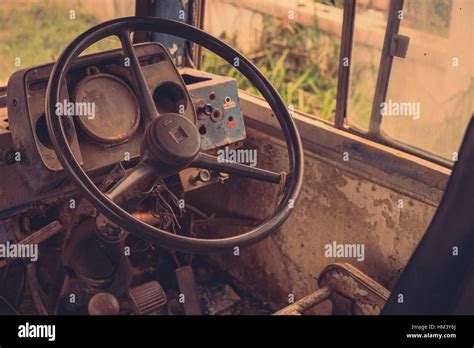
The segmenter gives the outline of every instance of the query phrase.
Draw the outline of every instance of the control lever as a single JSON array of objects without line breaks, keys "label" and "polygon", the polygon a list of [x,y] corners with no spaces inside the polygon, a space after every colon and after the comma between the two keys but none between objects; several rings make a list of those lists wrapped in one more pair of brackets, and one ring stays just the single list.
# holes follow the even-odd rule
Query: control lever
[{"label": "control lever", "polygon": [[179,288],[180,292],[180,300],[182,297],[182,302],[184,307],[185,315],[203,315],[199,297],[197,292],[197,288],[193,271],[191,266],[188,265],[183,267],[176,269],[176,275]]}]

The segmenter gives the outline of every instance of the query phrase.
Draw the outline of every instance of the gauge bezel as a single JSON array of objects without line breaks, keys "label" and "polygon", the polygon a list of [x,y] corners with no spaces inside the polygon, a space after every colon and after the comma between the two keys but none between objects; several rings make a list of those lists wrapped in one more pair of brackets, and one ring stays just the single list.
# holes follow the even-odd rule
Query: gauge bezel
[{"label": "gauge bezel", "polygon": [[75,117],[81,131],[92,141],[102,144],[118,144],[128,140],[138,129],[141,121],[141,116],[138,101],[132,88],[122,79],[112,74],[99,72],[100,73],[88,75],[79,81],[74,88],[73,95],[73,100],[78,103],[78,95],[83,87],[85,89],[85,85],[91,81],[97,79],[110,79],[122,86],[128,93],[132,100],[134,112],[134,120],[132,126],[125,132],[113,132],[108,136],[95,132],[88,127],[87,117],[83,117],[81,116]]}]

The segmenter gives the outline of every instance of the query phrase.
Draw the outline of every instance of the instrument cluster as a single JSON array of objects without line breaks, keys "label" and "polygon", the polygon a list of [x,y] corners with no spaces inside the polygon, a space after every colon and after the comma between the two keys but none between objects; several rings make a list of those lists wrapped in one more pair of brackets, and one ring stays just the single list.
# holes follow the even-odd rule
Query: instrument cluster
[{"label": "instrument cluster", "polygon": [[[121,49],[79,57],[73,65],[61,90],[61,100],[57,103],[56,113],[63,117],[63,126],[72,151],[85,170],[91,175],[109,170],[110,166],[120,162],[133,161],[139,156],[144,127],[137,96],[133,88],[132,79]],[[134,46],[158,113],[178,113],[190,119],[197,127],[201,136],[201,151],[213,152],[219,147],[240,143],[246,137],[243,116],[240,108],[237,83],[234,79],[210,74],[192,69],[177,70],[165,48],[158,43],[147,43]],[[53,63],[16,72],[9,80],[8,91],[8,101],[9,121],[13,147],[24,154],[22,175],[32,190],[44,192],[57,186],[66,177],[57,158],[47,128],[45,113],[46,88]]]}]

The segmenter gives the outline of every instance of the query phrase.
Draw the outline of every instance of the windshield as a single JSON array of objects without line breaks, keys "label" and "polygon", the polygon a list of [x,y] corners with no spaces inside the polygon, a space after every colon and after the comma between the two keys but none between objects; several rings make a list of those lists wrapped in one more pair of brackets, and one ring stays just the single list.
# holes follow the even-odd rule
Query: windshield
[{"label": "windshield", "polygon": [[[92,26],[104,21],[119,17],[135,15],[135,1],[125,0],[101,0],[89,1],[85,0],[69,1],[1,0],[0,5],[0,86],[6,85],[11,74],[16,71],[32,66],[51,62],[55,60],[70,41]],[[117,39],[109,38],[98,43],[90,48],[87,53],[108,49],[120,47]]]}]

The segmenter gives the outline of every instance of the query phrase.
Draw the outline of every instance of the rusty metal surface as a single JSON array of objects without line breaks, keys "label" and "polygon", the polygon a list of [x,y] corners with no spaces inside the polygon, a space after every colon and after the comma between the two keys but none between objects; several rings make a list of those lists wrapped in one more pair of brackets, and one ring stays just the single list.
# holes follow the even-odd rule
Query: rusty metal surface
[{"label": "rusty metal surface", "polygon": [[[7,106],[6,87],[0,87],[0,135],[10,133],[8,119]],[[2,95],[1,90],[2,89],[6,90],[5,91],[5,95]]]},{"label": "rusty metal surface", "polygon": [[282,309],[273,314],[276,315],[302,315],[306,311],[317,305],[330,298],[331,293],[329,287],[324,287],[319,289],[313,293]]},{"label": "rusty metal surface", "polygon": [[131,215],[138,219],[143,221],[148,224],[155,226],[159,224],[160,222],[160,217],[152,214],[151,212],[135,212]]},{"label": "rusty metal surface", "polygon": [[[47,77],[52,66],[48,68],[40,67],[18,71],[10,77],[8,85],[8,109],[10,128],[15,149],[22,149],[27,161],[30,160],[32,166],[38,167],[43,164],[51,171],[57,171],[61,169],[61,165],[57,159],[47,132],[44,107],[45,103],[45,91],[39,88],[46,88],[46,84],[39,84],[39,81],[47,81]],[[65,116],[64,120],[70,130],[68,138],[71,147],[78,159],[82,162],[82,157],[75,129],[75,125],[71,116]],[[61,90],[61,96],[63,100],[70,100],[69,91],[64,83]],[[31,180],[31,186],[36,188],[36,180]],[[31,137],[34,141],[34,147],[31,143]],[[17,105],[15,108],[15,100],[18,100]]]},{"label": "rusty metal surface", "polygon": [[[388,299],[390,294],[388,290],[371,278],[350,264],[346,263],[337,263],[327,266],[321,273],[318,280],[319,287],[328,287],[333,292],[353,301],[352,312],[347,314],[364,315],[378,315]],[[337,301],[333,301],[333,305],[337,306]]]},{"label": "rusty metal surface", "polygon": [[43,315],[48,315],[48,312],[45,306],[43,298],[39,281],[38,282],[37,268],[36,264],[30,263],[26,265],[27,282],[30,291],[33,302],[38,314]]},{"label": "rusty metal surface", "polygon": [[175,271],[180,292],[180,296],[182,296],[182,302],[184,309],[186,315],[202,315],[202,310],[196,284],[194,275],[193,270],[190,266],[185,266],[179,268]]},{"label": "rusty metal surface", "polygon": [[202,173],[203,169],[191,168],[187,168],[179,172],[180,180],[184,191],[187,192],[202,188],[203,187],[211,185],[218,183],[224,183],[229,177],[229,175],[224,173],[218,173],[206,171],[209,172],[209,180],[202,180],[200,173]]},{"label": "rusty metal surface", "polygon": [[[36,67],[20,70],[11,76],[8,87],[8,114],[13,147],[22,153],[21,170],[21,175],[31,188],[36,191],[46,191],[56,187],[66,177],[61,173],[53,173],[62,169],[51,146],[40,141],[36,128],[38,122],[44,114],[45,94],[49,75],[53,65],[48,64]],[[117,162],[126,160],[125,153],[131,161],[139,156],[140,148],[140,140],[143,133],[143,124],[141,123],[137,131],[125,141],[116,146],[107,146],[93,142],[80,136],[76,131],[74,122],[70,122],[71,134],[71,145],[76,157],[82,163],[86,171],[95,171]],[[160,84],[171,82],[185,89],[184,83],[176,69],[163,51],[163,47],[155,43],[148,43],[135,46],[135,50],[141,62],[150,89],[155,90]],[[88,68],[94,66],[102,72],[111,74],[125,82],[130,84],[130,77],[127,70],[123,66],[123,57],[120,49],[79,57],[62,92],[65,100],[69,100],[70,92],[87,74]],[[183,115],[194,120],[194,107],[191,100],[187,100]],[[45,129],[39,133],[47,137],[47,130]],[[105,150],[108,156],[103,156]]]},{"label": "rusty metal surface", "polygon": [[[49,239],[57,234],[63,230],[63,226],[61,225],[59,221],[56,220],[36,231],[30,235],[29,235],[17,243],[20,244],[39,244]],[[4,267],[9,263],[10,259],[6,260],[0,260],[0,269]]]},{"label": "rusty metal surface", "polygon": [[[53,150],[36,141],[32,126],[44,111],[44,98],[47,81],[52,65],[50,64],[20,71],[14,74],[9,82],[10,93],[9,116],[11,127],[16,127],[16,134],[0,134],[0,150],[2,154],[7,151],[18,151],[21,155],[21,162],[6,166],[0,166],[0,176],[10,178],[11,185],[0,188],[0,216],[6,217],[28,208],[34,201],[65,193],[60,191],[66,178],[63,172],[54,172],[48,169],[61,169],[60,165],[56,158]],[[216,97],[213,102],[216,108],[224,110],[225,96],[229,95],[233,101],[226,105],[230,107],[222,112],[222,121],[217,123],[207,119],[198,121],[213,123],[208,134],[202,136],[203,148],[212,150],[219,144],[229,144],[245,138],[245,130],[237,97],[237,90],[234,79],[207,74],[206,80],[196,84],[186,79],[190,93],[206,94],[224,87],[223,101]],[[126,153],[132,163],[140,154],[140,140],[143,133],[143,126],[141,122],[137,131],[126,140],[112,146],[91,141],[82,135],[78,136],[79,146],[77,156],[83,162],[85,170],[94,176],[104,174],[112,164],[125,160]],[[109,51],[80,58],[76,69],[68,80],[68,87],[72,89],[85,76],[88,67],[93,66],[104,72],[121,78],[127,82],[127,69],[120,68],[121,52]],[[143,44],[135,47],[151,90],[159,86],[161,78],[171,78],[163,75],[168,69],[157,69],[158,65],[163,64],[158,44]],[[193,101],[188,101],[185,116],[192,117]],[[181,70],[181,74],[190,76],[197,73],[191,69]],[[232,122],[240,122],[234,128]],[[233,121],[229,123],[229,117],[234,117]],[[45,158],[49,167],[45,167]],[[16,186],[15,190],[8,189]],[[219,128],[222,134],[218,134]]]}]

